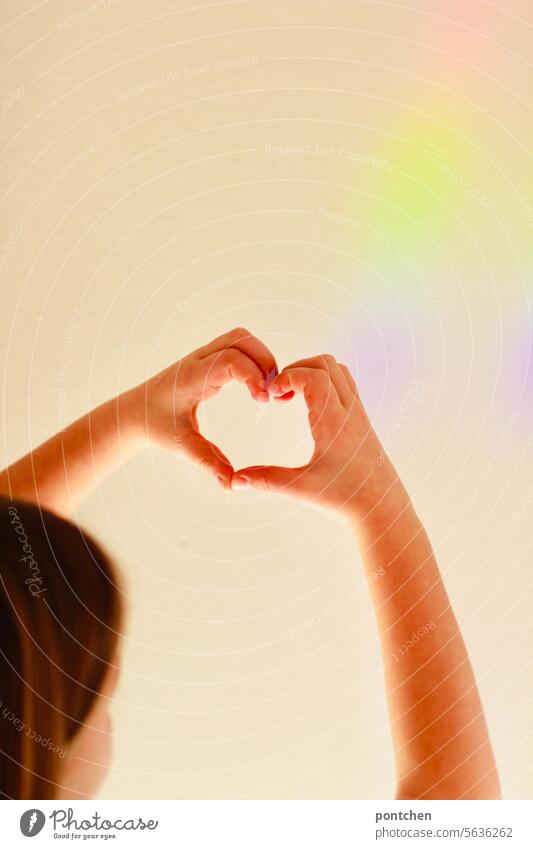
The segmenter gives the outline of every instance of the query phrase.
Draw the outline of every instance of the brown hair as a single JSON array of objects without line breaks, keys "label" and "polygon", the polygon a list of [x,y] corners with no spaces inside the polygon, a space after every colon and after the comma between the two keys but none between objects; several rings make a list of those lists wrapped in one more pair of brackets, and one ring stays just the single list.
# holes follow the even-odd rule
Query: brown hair
[{"label": "brown hair", "polygon": [[0,497],[0,798],[29,799],[54,799],[58,793],[57,782],[68,746],[90,712],[110,668],[114,664],[122,617],[121,593],[113,564],[97,543],[85,532],[70,522],[31,504]]}]

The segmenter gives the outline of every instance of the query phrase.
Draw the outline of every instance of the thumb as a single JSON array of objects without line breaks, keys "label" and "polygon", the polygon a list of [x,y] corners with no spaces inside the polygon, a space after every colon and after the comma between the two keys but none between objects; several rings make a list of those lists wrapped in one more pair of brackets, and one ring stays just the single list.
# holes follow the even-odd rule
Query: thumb
[{"label": "thumb", "polygon": [[234,471],[230,462],[215,444],[207,440],[200,434],[193,431],[185,438],[181,442],[181,449],[184,454],[207,471],[218,478],[219,482],[225,487],[229,489],[231,485],[231,481]]},{"label": "thumb", "polygon": [[269,491],[286,491],[287,494],[291,494],[294,490],[297,481],[301,474],[301,469],[274,466],[254,466],[241,469],[235,472],[232,479],[231,484],[231,489],[240,489],[249,487]]}]

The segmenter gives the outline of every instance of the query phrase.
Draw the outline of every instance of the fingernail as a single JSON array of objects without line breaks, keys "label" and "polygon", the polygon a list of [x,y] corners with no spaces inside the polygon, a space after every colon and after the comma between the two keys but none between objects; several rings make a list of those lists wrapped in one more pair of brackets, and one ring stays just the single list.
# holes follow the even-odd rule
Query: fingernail
[{"label": "fingernail", "polygon": [[243,476],[237,476],[232,479],[232,488],[239,489],[248,487],[249,483],[249,479]]},{"label": "fingernail", "polygon": [[257,400],[261,403],[267,403],[271,400],[270,399],[269,393],[263,390],[260,390],[257,395]]},{"label": "fingernail", "polygon": [[283,395],[273,397],[275,402],[285,403],[289,401],[293,398],[295,394],[294,391],[290,390],[290,391],[283,394]]},{"label": "fingernail", "polygon": [[277,373],[276,369],[273,369],[268,372],[264,381],[264,389],[268,392],[270,386],[276,378],[278,373]]}]

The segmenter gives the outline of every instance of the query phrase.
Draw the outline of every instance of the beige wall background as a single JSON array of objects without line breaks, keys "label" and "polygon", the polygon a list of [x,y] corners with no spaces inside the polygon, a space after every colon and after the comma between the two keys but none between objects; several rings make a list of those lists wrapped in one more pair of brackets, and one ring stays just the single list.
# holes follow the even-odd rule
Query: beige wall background
[{"label": "beige wall background", "polygon": [[[2,68],[1,270],[2,282],[2,463],[10,462],[79,415],[232,326],[245,325],[271,345],[280,362],[328,350],[352,366],[372,419],[403,475],[431,536],[478,675],[507,798],[531,797],[531,577],[533,372],[530,359],[533,198],[531,174],[533,13],[527,0],[451,2],[244,1],[207,3],[127,0],[13,0],[1,3]],[[115,759],[102,795],[107,798],[390,798],[395,784],[376,632],[357,552],[348,531],[328,515],[274,496],[220,493],[201,473],[172,457],[147,451],[109,479],[77,514],[124,566],[130,609],[122,678],[115,706]],[[301,462],[311,450],[302,406],[258,412],[238,387],[230,387],[202,410],[203,427],[238,463],[253,461]]]}]

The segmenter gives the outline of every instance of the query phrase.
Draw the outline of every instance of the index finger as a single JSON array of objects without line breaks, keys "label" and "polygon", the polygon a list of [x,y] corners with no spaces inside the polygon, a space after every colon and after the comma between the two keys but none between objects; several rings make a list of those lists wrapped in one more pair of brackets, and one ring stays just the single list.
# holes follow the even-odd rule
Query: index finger
[{"label": "index finger", "polygon": [[271,393],[274,397],[287,394],[291,391],[301,393],[310,411],[317,412],[322,412],[334,405],[341,405],[341,401],[336,388],[329,374],[325,369],[309,367],[289,366],[284,369],[271,386]]},{"label": "index finger", "polygon": [[265,380],[270,380],[278,374],[278,367],[274,356],[267,346],[258,338],[242,327],[237,327],[213,340],[207,345],[199,349],[198,352],[202,358],[230,347],[239,350],[255,362],[260,368]]},{"label": "index finger", "polygon": [[[337,391],[339,397],[344,406],[348,406],[353,403],[353,395],[356,390],[354,382],[346,366],[341,364],[330,354],[322,354],[313,357],[305,358],[294,362],[285,368],[293,369],[297,367],[304,367],[316,369],[320,369],[328,373]],[[280,399],[284,399],[288,396],[282,395]]]}]

